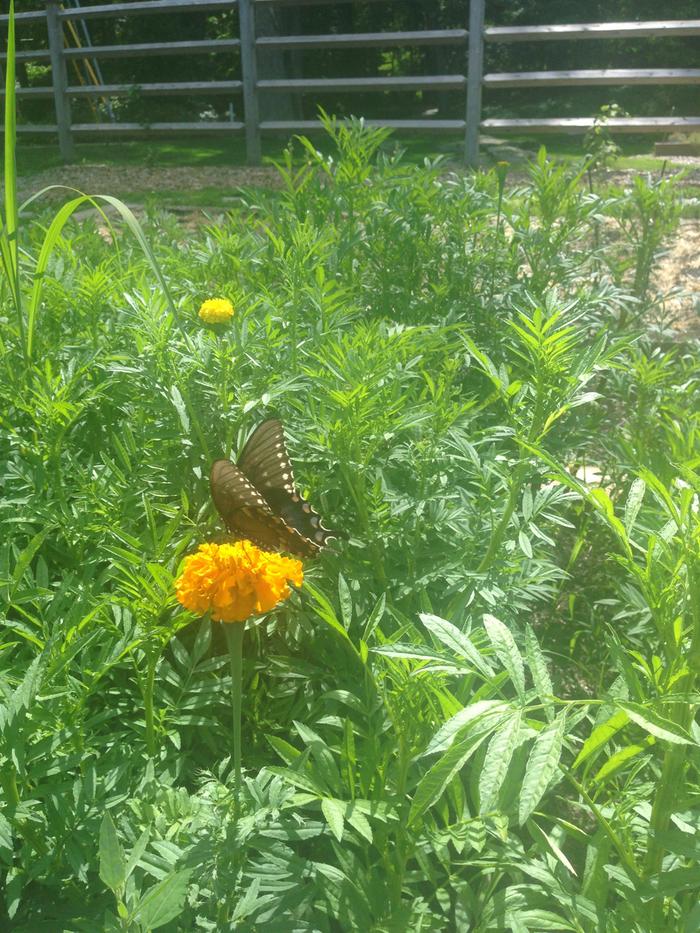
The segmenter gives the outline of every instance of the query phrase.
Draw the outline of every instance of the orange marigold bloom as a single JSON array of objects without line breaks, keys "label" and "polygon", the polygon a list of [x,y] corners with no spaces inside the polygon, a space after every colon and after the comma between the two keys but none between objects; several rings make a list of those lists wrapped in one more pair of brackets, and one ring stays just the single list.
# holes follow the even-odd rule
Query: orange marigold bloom
[{"label": "orange marigold bloom", "polygon": [[182,605],[200,615],[210,611],[213,620],[225,622],[243,622],[252,615],[269,611],[290,595],[289,581],[300,587],[304,581],[301,561],[262,550],[246,539],[230,544],[202,543],[196,553],[186,558],[181,575],[176,582],[176,597]]},{"label": "orange marigold bloom", "polygon": [[234,315],[234,309],[232,304],[228,299],[220,298],[212,298],[203,302],[199,310],[199,317],[206,323],[225,323]]}]

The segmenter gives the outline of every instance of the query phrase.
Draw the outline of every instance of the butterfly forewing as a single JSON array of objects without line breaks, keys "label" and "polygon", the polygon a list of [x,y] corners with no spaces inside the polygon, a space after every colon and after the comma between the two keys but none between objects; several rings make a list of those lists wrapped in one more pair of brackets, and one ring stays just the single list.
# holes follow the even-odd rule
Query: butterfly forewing
[{"label": "butterfly forewing", "polygon": [[283,489],[290,493],[294,493],[294,477],[291,463],[286,448],[282,424],[275,418],[261,424],[249,438],[238,460],[238,466],[255,486],[261,490],[266,488]]}]

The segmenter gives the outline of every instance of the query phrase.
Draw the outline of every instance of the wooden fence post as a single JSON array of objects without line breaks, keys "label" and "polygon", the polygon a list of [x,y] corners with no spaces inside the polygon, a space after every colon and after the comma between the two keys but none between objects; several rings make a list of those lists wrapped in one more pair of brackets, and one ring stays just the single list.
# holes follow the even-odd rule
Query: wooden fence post
[{"label": "wooden fence post", "polygon": [[67,84],[67,76],[65,59],[63,55],[63,31],[62,24],[59,18],[59,0],[47,0],[47,7],[46,11],[48,36],[52,73],[52,80],[60,153],[65,162],[71,162],[74,158],[74,147],[71,132],[71,110],[69,97],[66,92]]},{"label": "wooden fence post", "polygon": [[247,161],[251,164],[259,164],[261,160],[261,142],[260,138],[258,92],[257,85],[256,36],[255,22],[253,6],[255,0],[239,0],[239,20],[244,109],[246,147]]},{"label": "wooden fence post", "polygon": [[465,155],[465,160],[468,165],[477,168],[479,159],[479,131],[481,119],[481,108],[484,46],[483,33],[485,0],[469,0],[468,69],[467,84]]}]

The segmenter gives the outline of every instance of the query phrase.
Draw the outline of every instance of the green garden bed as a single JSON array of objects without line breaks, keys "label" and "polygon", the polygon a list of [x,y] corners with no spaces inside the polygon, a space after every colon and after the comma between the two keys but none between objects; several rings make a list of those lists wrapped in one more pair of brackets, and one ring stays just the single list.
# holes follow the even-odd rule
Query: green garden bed
[{"label": "green garden bed", "polygon": [[[156,211],[137,222],[127,210],[76,222],[37,206],[15,240],[12,184],[7,185],[0,374],[0,596],[2,666],[0,857],[5,884],[4,927],[26,933],[42,930],[518,930],[631,931],[695,929],[698,919],[697,671],[700,648],[699,377],[696,343],[651,329],[664,299],[654,287],[654,267],[681,216],[676,178],[641,180],[616,192],[588,190],[580,166],[539,156],[513,181],[506,165],[476,175],[382,155],[383,133],[354,126],[318,151],[309,143],[281,165],[280,191],[244,195],[221,219],[193,230]],[[212,460],[238,455],[253,427],[273,417],[284,423],[297,484],[338,538],[303,565],[304,581],[276,609],[248,620],[243,643],[241,787],[237,778],[226,633],[243,624],[202,619],[175,600],[175,580],[200,544],[229,540],[211,501],[208,476]],[[230,301],[235,313],[223,323],[204,323],[197,311],[212,296]],[[281,521],[315,533],[285,500]],[[264,492],[263,468],[249,478]]]}]

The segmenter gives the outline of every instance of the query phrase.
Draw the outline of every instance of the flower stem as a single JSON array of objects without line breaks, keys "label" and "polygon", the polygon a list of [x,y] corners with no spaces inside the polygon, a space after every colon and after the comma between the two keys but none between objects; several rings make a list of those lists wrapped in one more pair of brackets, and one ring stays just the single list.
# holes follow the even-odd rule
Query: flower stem
[{"label": "flower stem", "polygon": [[155,645],[150,645],[147,650],[146,659],[147,663],[145,679],[142,690],[144,708],[146,745],[149,758],[154,760],[156,753],[156,745],[154,711],[154,691],[155,675],[158,662],[159,652]]},{"label": "flower stem", "polygon": [[235,816],[238,816],[241,781],[241,716],[242,694],[242,649],[245,623],[237,623],[223,623],[230,657],[231,685],[231,698],[233,733],[234,792],[234,798]]}]

